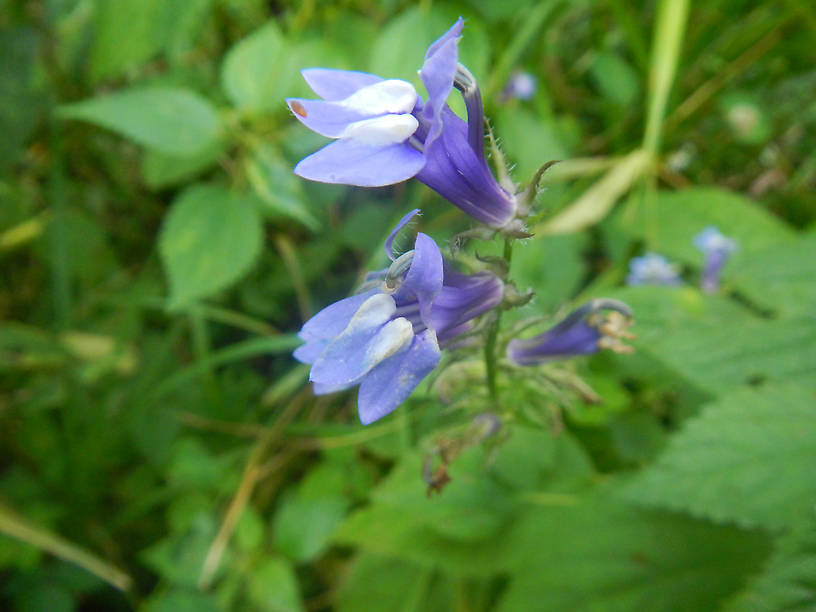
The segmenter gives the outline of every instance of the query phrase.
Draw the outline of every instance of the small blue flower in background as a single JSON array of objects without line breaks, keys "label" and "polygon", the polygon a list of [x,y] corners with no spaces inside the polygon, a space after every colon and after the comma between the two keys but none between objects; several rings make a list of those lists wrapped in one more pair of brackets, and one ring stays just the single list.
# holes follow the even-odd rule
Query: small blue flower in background
[{"label": "small blue flower in background", "polygon": [[543,333],[528,339],[513,339],[508,343],[507,355],[511,362],[521,366],[536,365],[580,355],[593,354],[604,348],[619,352],[631,352],[631,348],[620,341],[624,338],[633,337],[625,330],[632,323],[632,313],[630,308],[620,301],[609,299],[596,299],[575,310],[558,324]]},{"label": "small blue flower in background", "polygon": [[298,336],[306,342],[294,352],[295,359],[312,365],[310,376],[316,394],[330,393],[359,385],[358,410],[362,424],[369,424],[392,412],[438,364],[441,357],[440,345],[445,347],[471,329],[474,318],[497,306],[503,298],[503,281],[487,272],[470,275],[457,272],[444,260],[438,247],[428,235],[418,233],[413,251],[396,258],[390,251],[394,236],[419,211],[415,210],[404,217],[387,238],[386,251],[393,262],[389,268],[369,275],[363,293],[344,299],[322,310],[304,324]]},{"label": "small blue flower in background", "polygon": [[669,262],[664,256],[653,253],[646,253],[645,255],[632,258],[629,263],[629,272],[626,278],[626,284],[631,286],[644,285],[665,285],[669,286],[678,285],[682,282],[679,276],[677,266]]},{"label": "small blue flower in background", "polygon": [[719,287],[721,271],[731,254],[737,250],[738,246],[736,241],[725,236],[714,226],[708,226],[693,238],[693,242],[696,248],[704,254],[705,258],[704,267],[701,282],[701,289],[708,293],[716,292]]},{"label": "small blue flower in background", "polygon": [[511,99],[525,100],[530,100],[535,94],[537,87],[536,77],[526,72],[517,71],[509,78],[507,83],[500,96],[503,101],[507,101]]},{"label": "small blue flower in background", "polygon": [[[287,99],[288,107],[302,123],[317,133],[336,140],[300,162],[295,169],[295,174],[313,181],[371,187],[394,184],[415,177],[478,221],[493,228],[517,230],[522,226],[516,219],[518,207],[515,196],[498,183],[487,164],[484,151],[484,117],[480,91],[472,75],[458,61],[458,43],[464,24],[461,17],[449,30],[429,47],[419,75],[428,93],[428,101],[423,101],[410,83],[399,80],[384,80],[378,76],[360,72],[314,68],[303,70],[302,74],[309,85],[323,100]],[[456,116],[447,105],[447,99],[454,86],[463,94],[468,117],[467,123]]]}]

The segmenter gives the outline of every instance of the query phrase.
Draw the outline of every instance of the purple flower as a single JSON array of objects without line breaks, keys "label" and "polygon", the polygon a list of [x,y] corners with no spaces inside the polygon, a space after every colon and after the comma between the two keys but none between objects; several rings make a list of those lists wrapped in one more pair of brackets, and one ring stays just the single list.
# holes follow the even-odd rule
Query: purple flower
[{"label": "purple flower", "polygon": [[[314,131],[336,140],[303,160],[296,166],[295,173],[304,178],[320,182],[372,187],[394,184],[415,177],[481,223],[494,228],[519,229],[514,222],[518,208],[515,196],[499,185],[489,168],[484,153],[484,115],[480,92],[474,78],[458,61],[458,42],[464,23],[460,17],[451,28],[428,48],[423,65],[419,73],[428,93],[427,102],[419,97],[411,84],[400,80],[385,80],[367,73],[317,68],[302,70],[304,79],[322,100],[288,99],[289,108],[302,123]],[[465,101],[469,121],[463,121],[452,112],[446,101],[453,87],[460,91]]]},{"label": "purple flower", "polygon": [[701,283],[701,288],[704,292],[713,293],[718,290],[721,272],[723,267],[731,255],[738,247],[737,242],[725,236],[714,226],[708,226],[694,237],[693,243],[705,256],[704,268]]},{"label": "purple flower", "polygon": [[626,278],[626,284],[631,286],[644,285],[661,285],[672,286],[681,284],[681,279],[679,278],[677,266],[669,262],[664,256],[653,253],[646,253],[644,256],[632,258],[629,263],[629,273]]},{"label": "purple flower", "polygon": [[306,342],[294,352],[295,359],[312,365],[310,376],[316,394],[325,394],[359,385],[358,410],[362,424],[369,424],[392,412],[438,364],[441,357],[440,345],[444,347],[470,329],[474,318],[497,306],[503,297],[503,283],[495,276],[487,272],[471,275],[456,272],[444,260],[438,247],[428,235],[418,233],[413,251],[396,258],[390,251],[395,234],[419,211],[414,210],[401,220],[386,241],[386,251],[393,262],[388,269],[370,274],[364,286],[364,292],[342,300],[324,309],[305,323],[298,336]]},{"label": "purple flower", "polygon": [[632,310],[625,304],[619,301],[610,299],[596,299],[575,310],[562,321],[547,331],[528,339],[513,339],[508,343],[507,356],[516,365],[536,365],[580,355],[592,354],[604,348],[610,349],[616,352],[630,352],[632,348],[620,342],[622,338],[632,337],[625,329],[632,323]]}]

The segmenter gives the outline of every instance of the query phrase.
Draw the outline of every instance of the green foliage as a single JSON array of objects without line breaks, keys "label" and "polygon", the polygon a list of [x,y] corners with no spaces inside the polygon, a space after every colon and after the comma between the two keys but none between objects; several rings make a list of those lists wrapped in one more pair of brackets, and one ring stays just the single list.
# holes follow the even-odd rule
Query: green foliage
[{"label": "green foliage", "polygon": [[165,154],[183,156],[198,153],[214,145],[221,131],[218,114],[209,101],[192,91],[177,87],[154,87],[124,91],[63,106],[58,111],[62,118],[84,120],[117,132],[144,146]]},{"label": "green foliage", "polygon": [[215,186],[196,185],[187,189],[173,202],[162,228],[159,247],[170,284],[170,308],[176,308],[187,305],[200,298],[210,296],[241,278],[248,270],[259,254],[262,242],[262,228],[256,204],[252,198],[240,195]]},{"label": "green foliage", "polygon": [[717,521],[731,521],[750,527],[764,527],[771,530],[783,529],[811,515],[816,499],[816,489],[808,477],[816,460],[816,414],[813,410],[813,393],[797,387],[768,385],[757,389],[739,389],[704,407],[700,415],[689,421],[681,432],[672,437],[671,443],[655,464],[639,474],[626,488],[627,497],[645,503],[688,512]]},{"label": "green foliage", "polygon": [[[816,283],[816,177],[813,36],[816,12],[808,3],[549,1],[330,3],[252,0],[0,0],[0,385],[0,608],[5,610],[302,611],[726,610],[735,612],[816,608],[816,488],[809,470],[816,460]],[[515,243],[508,278],[536,299],[503,314],[497,349],[519,333],[530,335],[591,298],[623,299],[635,312],[633,354],[603,354],[519,370],[499,359],[497,402],[487,399],[480,342],[456,352],[397,412],[369,427],[359,427],[352,392],[314,397],[305,367],[290,358],[305,318],[354,291],[367,271],[383,267],[382,240],[405,211],[422,208],[421,228],[443,246],[469,222],[416,180],[375,191],[309,183],[292,174],[295,163],[327,142],[293,120],[282,98],[312,95],[298,71],[311,65],[365,71],[415,82],[427,46],[461,14],[466,21],[460,59],[478,79],[490,124],[518,184],[526,184],[544,161],[563,160],[545,173],[528,227],[535,236]],[[739,242],[713,295],[697,289],[705,262],[691,240],[709,224]],[[624,287],[628,260],[649,250],[665,255],[681,270],[681,286]],[[534,75],[538,87],[529,101],[501,94],[516,71]],[[466,268],[501,250],[498,240],[471,243],[456,255]],[[495,411],[502,427],[483,441],[473,435],[474,414]],[[410,248],[411,227],[396,240],[399,250]],[[464,117],[464,105],[454,91],[452,109]],[[518,330],[531,317],[542,317],[538,327]]]},{"label": "green foliage", "polygon": [[767,549],[764,538],[759,535],[704,523],[682,516],[658,513],[640,512],[630,507],[591,498],[579,506],[535,513],[521,529],[529,552],[524,561],[524,567],[514,576],[499,609],[508,611],[522,609],[547,610],[570,609],[597,610],[678,610],[711,609],[743,583],[747,574],[757,568]]},{"label": "green foliage", "polygon": [[222,86],[229,100],[237,106],[251,110],[273,110],[281,107],[283,98],[290,93],[295,72],[291,56],[279,28],[273,21],[269,23],[236,44],[226,55],[222,66],[221,75]]}]

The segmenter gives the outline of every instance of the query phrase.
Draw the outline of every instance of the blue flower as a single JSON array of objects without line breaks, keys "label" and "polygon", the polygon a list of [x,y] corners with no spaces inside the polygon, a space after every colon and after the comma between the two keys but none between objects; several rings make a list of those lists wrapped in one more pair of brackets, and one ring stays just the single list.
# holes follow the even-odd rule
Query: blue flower
[{"label": "blue flower", "polygon": [[500,95],[501,99],[505,101],[512,99],[516,99],[525,101],[531,99],[535,94],[537,87],[536,77],[526,72],[517,71],[512,74]]},{"label": "blue flower", "polygon": [[[372,187],[394,184],[415,177],[481,223],[496,228],[518,230],[521,225],[516,220],[518,207],[515,196],[501,186],[490,171],[484,152],[484,115],[480,91],[473,76],[458,61],[458,43],[464,23],[461,17],[446,33],[429,47],[419,74],[428,93],[427,102],[420,98],[411,84],[400,80],[384,80],[375,75],[359,72],[313,68],[301,71],[305,80],[322,100],[288,99],[289,108],[302,123],[314,131],[336,140],[303,160],[296,166],[295,173],[304,178],[320,182]],[[455,115],[447,105],[447,98],[455,86],[464,98],[468,119],[467,123]]]},{"label": "blue flower", "polygon": [[720,277],[722,269],[732,253],[737,250],[738,246],[735,240],[726,237],[714,226],[708,226],[694,237],[693,243],[705,256],[704,268],[701,280],[701,289],[708,293],[716,292],[719,287]]},{"label": "blue flower", "polygon": [[631,308],[619,301],[610,299],[595,299],[574,311],[558,324],[543,333],[528,339],[513,339],[508,343],[507,356],[516,365],[536,365],[580,355],[593,354],[604,348],[619,352],[630,352],[632,348],[620,342],[622,338],[632,337],[626,330],[632,320]]},{"label": "blue flower", "polygon": [[664,256],[653,253],[646,253],[644,256],[632,258],[629,263],[629,273],[626,279],[626,284],[631,286],[642,285],[665,285],[669,286],[678,285],[682,282],[678,274],[678,270],[676,265],[669,262]]},{"label": "blue flower", "polygon": [[412,251],[397,257],[390,251],[394,236],[418,211],[414,210],[403,218],[386,241],[386,251],[392,260],[390,268],[369,275],[363,293],[342,300],[324,309],[305,323],[298,336],[306,342],[294,352],[294,358],[311,365],[310,378],[318,395],[359,386],[358,409],[362,424],[369,424],[392,412],[440,362],[441,349],[471,329],[474,318],[497,306],[503,298],[503,282],[488,272],[468,275],[457,272],[444,260],[438,247],[428,235],[419,233]]}]

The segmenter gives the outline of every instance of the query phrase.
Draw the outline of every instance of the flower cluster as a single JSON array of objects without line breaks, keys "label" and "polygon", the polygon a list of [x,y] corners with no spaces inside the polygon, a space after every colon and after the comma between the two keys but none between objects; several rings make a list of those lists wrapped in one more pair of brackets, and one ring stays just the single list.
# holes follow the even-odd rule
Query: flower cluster
[{"label": "flower cluster", "polygon": [[[485,152],[485,119],[480,90],[473,75],[458,60],[458,44],[464,23],[461,18],[427,50],[419,75],[428,95],[423,99],[409,82],[361,72],[312,68],[301,71],[305,80],[320,99],[287,99],[288,108],[303,125],[333,141],[299,162],[294,173],[312,181],[367,187],[385,186],[416,178],[488,229],[474,230],[475,235],[503,234],[507,239],[524,235],[524,217],[535,193],[537,178],[525,192],[519,192],[503,171],[497,181],[488,164]],[[366,425],[392,412],[440,362],[443,350],[470,344],[477,318],[498,308],[528,301],[503,280],[502,266],[469,274],[459,272],[428,235],[418,232],[413,249],[399,256],[391,248],[395,236],[418,211],[405,215],[385,241],[385,251],[391,262],[389,268],[368,274],[359,292],[324,309],[304,324],[298,336],[305,342],[293,354],[298,360],[311,365],[310,378],[318,395],[359,386],[358,410],[361,421]],[[626,349],[620,342],[631,319],[627,306],[608,300],[596,300],[576,311],[548,332],[528,340],[510,340],[506,354],[515,365],[534,365],[553,359],[595,352],[601,348]],[[489,389],[495,390],[494,347],[498,330],[498,314],[492,318],[485,342]],[[446,103],[455,88],[463,96],[468,121],[458,118]],[[517,97],[532,95],[534,81],[520,79]]]},{"label": "flower cluster", "polygon": [[419,232],[413,249],[397,258],[390,250],[394,236],[419,211],[415,210],[404,217],[394,229],[386,242],[386,250],[393,263],[388,269],[370,274],[362,292],[325,308],[305,323],[298,336],[306,342],[294,352],[295,359],[312,365],[310,377],[316,394],[330,393],[359,385],[358,410],[362,424],[368,424],[393,411],[438,364],[441,356],[440,346],[444,348],[472,328],[473,319],[500,304],[503,294],[503,282],[492,273],[463,274],[456,271],[444,260],[438,247],[428,235]]}]

